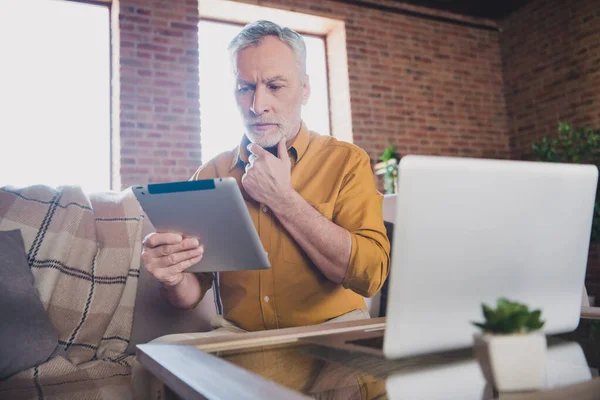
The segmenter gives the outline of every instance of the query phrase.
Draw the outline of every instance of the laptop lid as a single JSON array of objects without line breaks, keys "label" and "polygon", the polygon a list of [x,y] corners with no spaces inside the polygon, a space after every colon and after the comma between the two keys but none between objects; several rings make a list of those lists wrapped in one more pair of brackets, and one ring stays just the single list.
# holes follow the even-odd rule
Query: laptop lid
[{"label": "laptop lid", "polygon": [[494,305],[498,297],[505,297],[542,310],[545,321],[544,332],[551,334],[574,330],[578,325],[590,237],[598,173],[596,166],[552,163],[425,156],[405,156],[399,164],[399,180],[389,288],[384,353],[387,358],[397,358],[470,346],[476,329],[469,322],[482,320],[481,303]]}]

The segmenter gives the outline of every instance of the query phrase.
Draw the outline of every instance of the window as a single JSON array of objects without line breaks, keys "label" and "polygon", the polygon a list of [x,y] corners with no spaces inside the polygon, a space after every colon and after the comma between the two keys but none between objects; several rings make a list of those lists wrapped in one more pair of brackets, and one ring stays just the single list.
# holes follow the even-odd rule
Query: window
[{"label": "window", "polygon": [[[232,149],[238,145],[244,132],[244,127],[235,101],[234,92],[235,81],[228,51],[228,44],[243,27],[242,25],[202,20],[199,25],[199,58],[202,161],[206,162],[220,153]],[[303,119],[309,129],[324,135],[330,135],[329,108],[325,43],[323,38],[317,36],[303,35],[307,48],[307,72],[310,78],[311,88],[311,95],[307,105],[303,107]]]},{"label": "window", "polygon": [[110,186],[110,36],[109,7],[56,0],[3,0],[0,4],[0,47],[3,51],[0,66],[0,136],[2,152],[0,158],[0,185],[24,186],[33,184],[60,185],[81,185],[87,192],[108,190]]}]

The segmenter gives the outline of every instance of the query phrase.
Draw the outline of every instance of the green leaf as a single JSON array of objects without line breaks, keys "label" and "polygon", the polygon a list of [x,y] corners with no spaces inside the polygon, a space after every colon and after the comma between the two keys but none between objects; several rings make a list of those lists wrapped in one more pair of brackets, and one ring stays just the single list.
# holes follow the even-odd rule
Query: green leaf
[{"label": "green leaf", "polygon": [[493,318],[494,312],[490,307],[485,304],[482,304],[482,309],[485,319],[489,320],[489,319]]},{"label": "green leaf", "polygon": [[559,131],[560,133],[562,127],[562,132],[567,133],[569,133],[573,131],[574,130],[573,126],[568,123],[562,122],[564,123],[559,123]]},{"label": "green leaf", "polygon": [[398,153],[394,144],[390,144],[383,152],[381,156],[380,155],[379,160],[384,162],[393,159],[397,159],[398,161],[401,157],[399,153]]},{"label": "green leaf", "polygon": [[545,322],[540,320],[541,316],[541,311],[539,310],[535,310],[537,311],[532,312],[527,321],[526,325],[529,331],[532,331],[540,329],[544,324]]},{"label": "green leaf", "polygon": [[487,325],[483,323],[474,322],[470,322],[475,326],[476,326],[480,328],[484,331],[486,331],[486,329]]},{"label": "green leaf", "polygon": [[505,298],[498,298],[496,304],[496,309],[493,309],[485,304],[482,304],[482,311],[485,319],[485,323],[478,323],[472,322],[473,325],[480,328],[485,332],[500,333],[508,334],[512,333],[533,331],[539,329],[543,326],[544,322],[540,321],[541,315],[541,310],[530,311],[527,305],[512,301]]}]

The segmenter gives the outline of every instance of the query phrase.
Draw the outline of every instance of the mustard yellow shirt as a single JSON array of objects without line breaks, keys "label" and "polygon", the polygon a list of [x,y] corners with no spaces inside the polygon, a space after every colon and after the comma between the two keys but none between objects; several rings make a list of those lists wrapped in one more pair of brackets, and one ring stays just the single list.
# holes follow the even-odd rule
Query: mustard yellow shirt
[{"label": "mustard yellow shirt", "polygon": [[[271,265],[268,270],[221,272],[217,274],[205,273],[197,274],[204,292],[214,283],[218,311],[228,320],[246,330],[252,331],[318,324],[359,308],[365,308],[364,297],[371,297],[379,291],[388,275],[390,260],[389,256],[390,248],[382,217],[382,196],[376,189],[368,155],[357,146],[308,131],[304,124],[288,150],[292,162],[291,181],[294,188],[302,197],[325,217],[351,233],[352,247],[348,270],[342,285],[336,284],[325,277],[282,226],[268,207],[253,200],[244,190],[241,181],[248,158],[246,136],[236,149],[221,154],[199,168],[192,180],[232,177],[236,179]],[[232,242],[232,252],[236,248]]]}]

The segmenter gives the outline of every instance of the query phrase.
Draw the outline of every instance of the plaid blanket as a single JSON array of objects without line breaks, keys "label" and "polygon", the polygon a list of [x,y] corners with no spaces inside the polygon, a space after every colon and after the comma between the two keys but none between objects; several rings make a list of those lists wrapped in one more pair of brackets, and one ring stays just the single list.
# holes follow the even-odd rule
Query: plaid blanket
[{"label": "plaid blanket", "polygon": [[28,258],[43,305],[58,333],[62,354],[42,364],[0,382],[0,399],[131,399],[130,373],[133,357],[125,354],[131,331],[134,304],[139,274],[143,219],[142,211],[131,190],[86,195],[80,188],[68,186],[55,188],[38,185],[22,188],[0,187],[0,230],[20,229],[24,240]]}]

